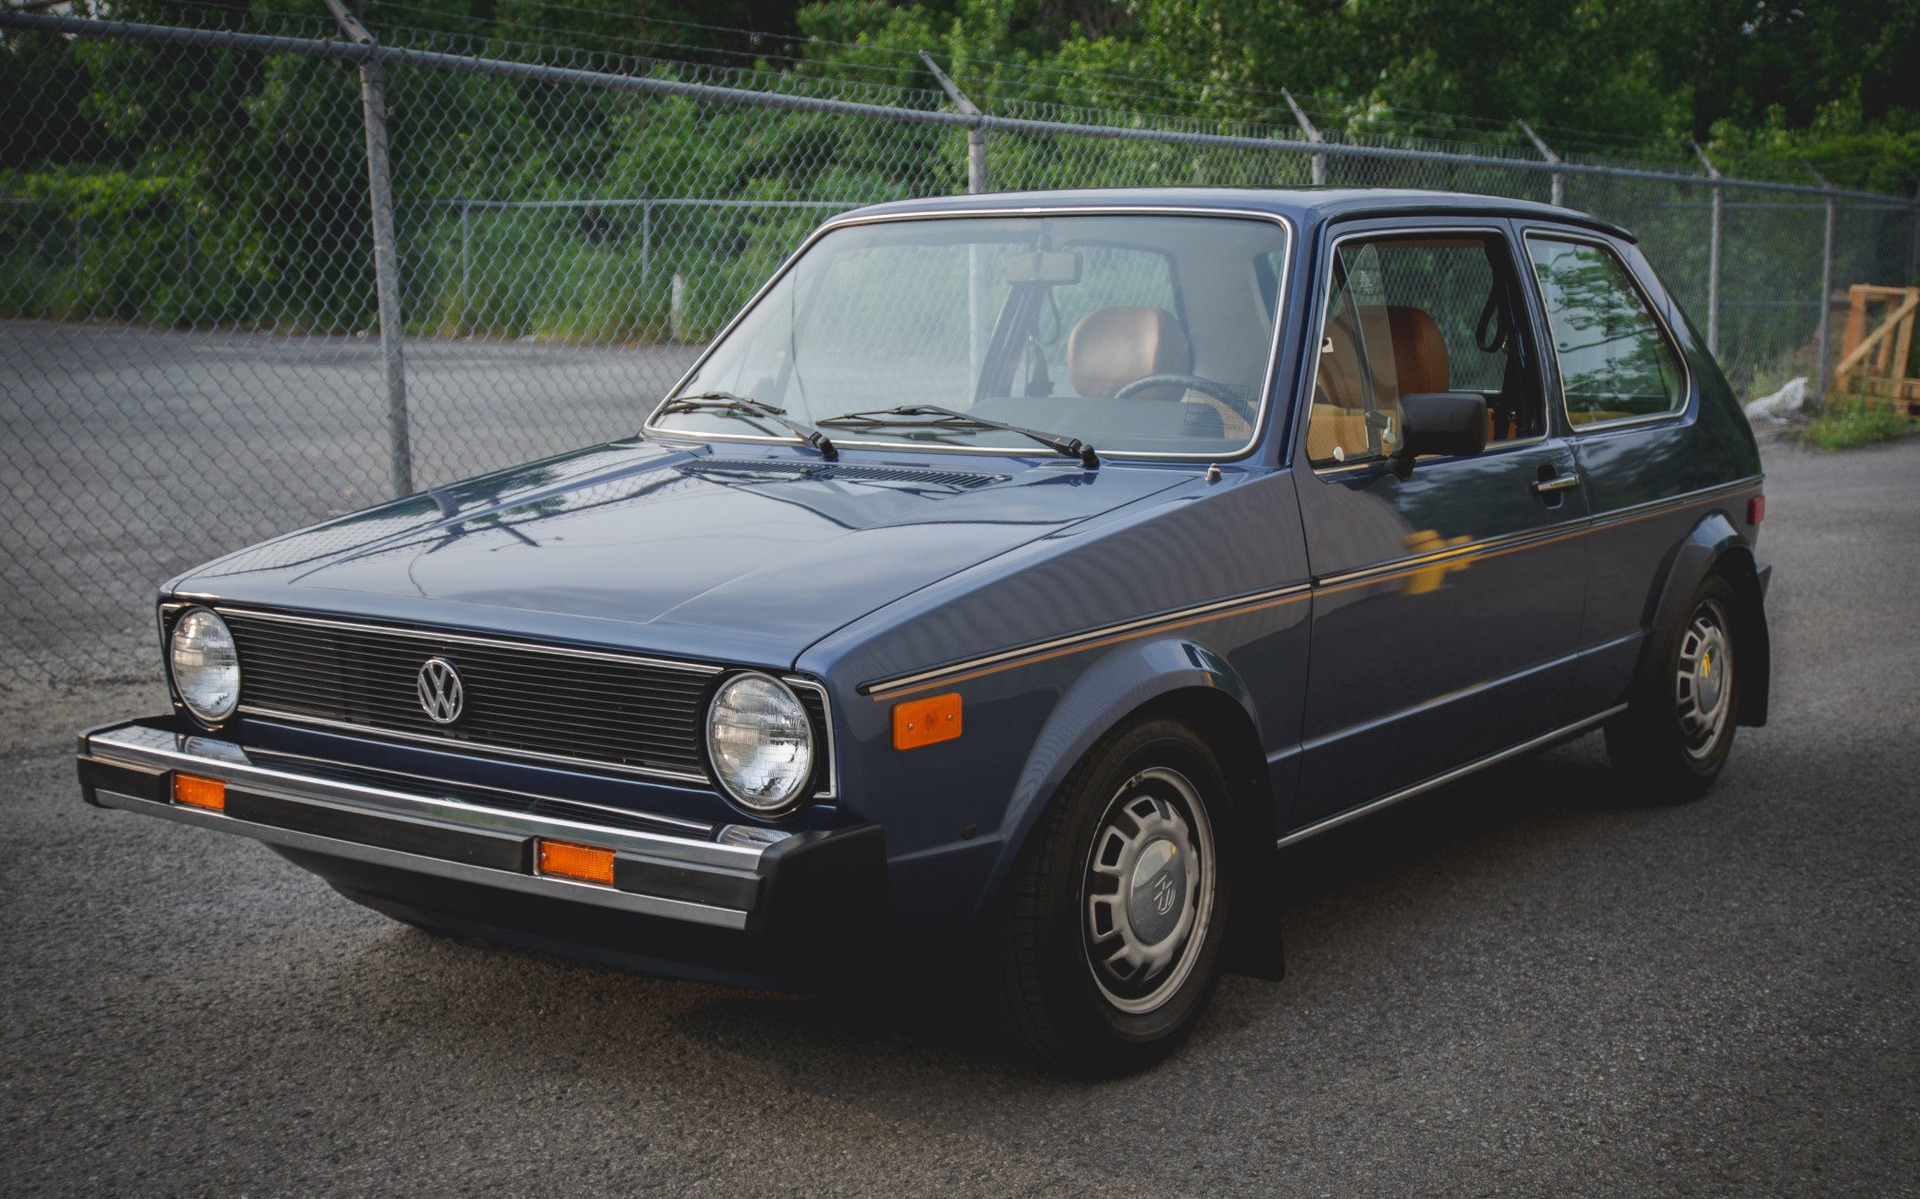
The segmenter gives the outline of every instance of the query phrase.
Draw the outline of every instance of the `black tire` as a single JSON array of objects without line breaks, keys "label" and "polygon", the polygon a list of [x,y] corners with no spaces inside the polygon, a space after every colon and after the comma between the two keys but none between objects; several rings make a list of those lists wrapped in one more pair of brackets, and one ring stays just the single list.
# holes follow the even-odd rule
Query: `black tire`
[{"label": "black tire", "polygon": [[1730,753],[1739,718],[1740,646],[1736,633],[1738,596],[1725,578],[1715,574],[1704,581],[1689,602],[1686,616],[1650,661],[1650,669],[1636,687],[1627,711],[1606,725],[1606,748],[1615,770],[1635,789],[1634,798],[1651,803],[1681,803],[1700,797],[1718,777]]},{"label": "black tire", "polygon": [[1231,815],[1221,769],[1213,753],[1188,726],[1169,720],[1151,720],[1117,731],[1094,748],[1069,776],[1032,834],[1010,881],[991,944],[996,1005],[1011,1032],[1033,1056],[1049,1068],[1087,1076],[1113,1076],[1142,1069],[1179,1046],[1198,1020],[1218,979],[1228,913]]}]

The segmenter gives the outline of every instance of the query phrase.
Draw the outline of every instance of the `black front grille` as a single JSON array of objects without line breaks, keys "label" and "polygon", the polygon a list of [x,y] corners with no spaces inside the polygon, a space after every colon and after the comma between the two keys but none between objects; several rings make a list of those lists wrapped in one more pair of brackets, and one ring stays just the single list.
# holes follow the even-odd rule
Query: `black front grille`
[{"label": "black front grille", "polygon": [[[363,728],[514,752],[549,755],[704,780],[706,775],[700,744],[701,702],[716,673],[626,658],[430,632],[354,625],[223,610],[237,643],[243,679],[244,710],[334,722]],[[420,705],[417,687],[421,667],[432,657],[444,658],[460,672],[465,711],[450,726],[434,723]]]}]

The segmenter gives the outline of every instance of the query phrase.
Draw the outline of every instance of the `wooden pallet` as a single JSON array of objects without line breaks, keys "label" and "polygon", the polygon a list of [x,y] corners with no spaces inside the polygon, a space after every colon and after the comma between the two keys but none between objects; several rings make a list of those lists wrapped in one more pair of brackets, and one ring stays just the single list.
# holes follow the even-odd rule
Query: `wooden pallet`
[{"label": "wooden pallet", "polygon": [[[1833,369],[1831,395],[1844,395],[1850,392],[1871,400],[1883,401],[1912,415],[1920,415],[1920,377],[1906,374],[1913,338],[1916,313],[1920,313],[1920,289],[1856,284],[1849,289],[1850,306],[1843,338],[1841,362]],[[1868,333],[1869,308],[1878,308],[1878,326]]]}]

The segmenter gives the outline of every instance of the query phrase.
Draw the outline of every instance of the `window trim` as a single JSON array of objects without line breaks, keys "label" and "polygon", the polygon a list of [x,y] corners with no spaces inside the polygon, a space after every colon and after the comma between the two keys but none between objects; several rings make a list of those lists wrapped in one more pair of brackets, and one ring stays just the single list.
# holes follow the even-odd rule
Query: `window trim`
[{"label": "window trim", "polygon": [[[1385,467],[1392,460],[1385,456],[1354,462],[1314,463],[1306,448],[1321,357],[1318,347],[1323,343],[1328,315],[1332,268],[1341,245],[1355,239],[1409,239],[1432,235],[1465,234],[1504,244],[1516,276],[1523,273],[1514,257],[1514,240],[1505,222],[1486,225],[1438,225],[1400,224],[1359,229],[1338,234],[1327,244],[1324,260],[1316,265],[1313,282],[1327,284],[1310,297],[1319,309],[1312,336],[1303,343],[1303,353],[1312,360],[1296,410],[1300,413],[1290,460],[1296,466],[1303,462],[1317,477]],[[1555,435],[1551,427],[1552,409],[1544,393],[1545,377],[1536,364],[1533,369],[1542,386],[1543,432],[1531,438],[1491,442],[1476,458],[1513,449],[1537,446]],[[1530,322],[1531,314],[1516,313]]]},{"label": "window trim", "polygon": [[[1521,228],[1522,244],[1535,240],[1568,242],[1595,246],[1611,257],[1655,321],[1659,333],[1681,367],[1683,384],[1681,402],[1677,407],[1661,412],[1603,421],[1575,422],[1568,407],[1564,373],[1557,344],[1554,348],[1554,381],[1559,386],[1561,397],[1560,411],[1570,435],[1577,437],[1592,433],[1681,420],[1694,408],[1696,393],[1693,369],[1661,306],[1649,292],[1638,274],[1610,240],[1592,235],[1560,230],[1554,227],[1529,225]],[[1548,340],[1552,340],[1553,331],[1542,288],[1529,251],[1527,255],[1529,284],[1538,303]]]},{"label": "window trim", "polygon": [[[1292,282],[1290,269],[1299,243],[1295,220],[1283,213],[1251,207],[1189,205],[1150,202],[1138,204],[1097,204],[1064,206],[964,205],[907,213],[870,213],[862,209],[825,221],[808,235],[714,336],[685,371],[648,410],[639,435],[664,442],[732,442],[792,446],[800,443],[796,437],[661,428],[654,422],[668,402],[702,367],[718,345],[736,329],[817,242],[838,229],[861,225],[984,218],[1047,218],[1059,216],[1184,217],[1249,220],[1278,226],[1283,234],[1284,271],[1276,294],[1279,298],[1259,392],[1260,405],[1246,442],[1228,454],[1099,449],[1101,459],[1144,462],[1217,463],[1245,461],[1260,454],[1280,414],[1279,377],[1289,324],[1284,318]],[[1043,458],[1046,452],[1009,446],[938,445],[923,441],[890,441],[835,435],[835,445],[859,449]]]}]

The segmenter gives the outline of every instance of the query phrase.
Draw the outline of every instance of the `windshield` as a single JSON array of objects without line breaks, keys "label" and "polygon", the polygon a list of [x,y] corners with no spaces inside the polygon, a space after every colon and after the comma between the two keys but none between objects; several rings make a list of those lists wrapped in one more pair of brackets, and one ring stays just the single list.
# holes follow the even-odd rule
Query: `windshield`
[{"label": "windshield", "polygon": [[[791,421],[826,426],[837,444],[915,444],[1034,451],[1033,437],[989,422],[1075,439],[1103,453],[1227,457],[1248,447],[1260,419],[1288,232],[1272,220],[1150,214],[905,220],[844,227],[820,238],[713,348],[669,400],[721,396],[776,408]],[[792,440],[794,433],[767,413],[709,401],[657,409],[652,427],[661,431]],[[887,411],[931,404],[975,420]]]}]

